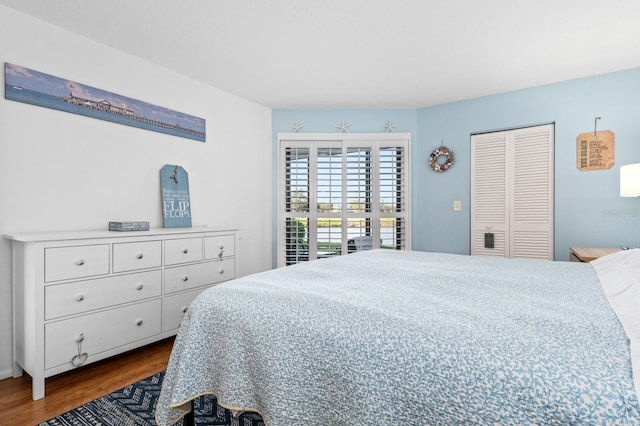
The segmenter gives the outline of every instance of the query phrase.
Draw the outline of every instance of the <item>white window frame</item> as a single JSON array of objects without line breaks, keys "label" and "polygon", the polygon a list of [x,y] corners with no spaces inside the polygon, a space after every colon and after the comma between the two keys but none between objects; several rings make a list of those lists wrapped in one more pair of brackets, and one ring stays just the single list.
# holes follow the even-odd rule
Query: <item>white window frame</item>
[{"label": "white window frame", "polygon": [[[374,196],[371,213],[366,213],[376,225],[372,230],[373,248],[379,248],[380,234],[379,222],[381,218],[389,217],[402,218],[404,222],[404,250],[411,250],[411,222],[410,218],[411,208],[411,160],[410,151],[411,133],[362,133],[358,134],[342,133],[278,133],[277,222],[277,267],[286,266],[286,222],[285,189],[284,180],[286,176],[286,163],[283,159],[283,150],[288,147],[310,148],[310,161],[315,165],[317,151],[312,149],[317,143],[321,143],[323,147],[330,146],[341,147],[344,154],[348,148],[380,146],[401,146],[405,150],[404,161],[404,180],[403,184],[405,205],[403,211],[391,213],[381,213],[379,199]],[[309,171],[309,190],[310,204],[308,213],[296,213],[296,216],[308,218],[309,223],[315,223],[319,216],[325,217],[348,217],[348,212],[337,213],[317,212],[316,203],[310,199],[315,199],[317,179],[315,167],[311,167]],[[348,235],[345,231],[347,223],[343,221],[342,243],[343,253],[346,253]],[[308,248],[317,247],[316,232],[309,232]],[[342,204],[345,209],[348,204],[346,184],[343,180]],[[379,177],[379,164],[377,156],[372,163],[372,171],[374,176]],[[379,194],[379,179],[374,177],[372,193]],[[310,250],[309,261],[316,258],[314,251]]]}]

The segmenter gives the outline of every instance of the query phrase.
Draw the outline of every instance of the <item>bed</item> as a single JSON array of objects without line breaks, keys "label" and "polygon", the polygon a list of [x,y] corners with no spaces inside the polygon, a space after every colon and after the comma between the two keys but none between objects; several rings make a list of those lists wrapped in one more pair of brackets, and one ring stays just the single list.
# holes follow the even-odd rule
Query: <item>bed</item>
[{"label": "bed", "polygon": [[[219,405],[237,411],[258,411],[267,426],[324,425],[541,425],[579,424],[606,425],[640,425],[640,410],[633,373],[634,332],[640,331],[640,317],[636,317],[640,300],[640,250],[630,250],[603,258],[597,273],[592,264],[519,259],[506,259],[407,251],[373,250],[298,264],[237,279],[206,290],[190,306],[176,338],[156,410],[158,425],[172,425],[189,412],[191,400],[202,394],[216,394]],[[611,308],[617,304],[621,317]]]}]

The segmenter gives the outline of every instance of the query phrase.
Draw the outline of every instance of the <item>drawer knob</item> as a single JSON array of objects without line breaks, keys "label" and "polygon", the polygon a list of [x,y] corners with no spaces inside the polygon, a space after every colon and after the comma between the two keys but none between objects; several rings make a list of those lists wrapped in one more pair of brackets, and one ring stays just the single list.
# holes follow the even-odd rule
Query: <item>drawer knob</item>
[{"label": "drawer knob", "polygon": [[219,274],[224,274],[224,270],[223,268],[219,268],[218,271]]},{"label": "drawer knob", "polygon": [[223,249],[221,249],[218,255],[218,256],[221,260],[223,256]]},{"label": "drawer knob", "polygon": [[142,290],[143,288],[143,284],[138,284],[136,288],[138,291]]},{"label": "drawer knob", "polygon": [[219,249],[222,249],[220,250],[224,249],[224,245],[222,244],[220,244],[219,247]]},{"label": "drawer knob", "polygon": [[188,251],[188,249],[184,249],[183,252],[184,254],[188,254],[189,249]]},{"label": "drawer knob", "polygon": [[138,319],[136,323],[137,326],[141,326],[143,324],[143,320],[142,319]]},{"label": "drawer knob", "polygon": [[85,260],[83,259],[78,259],[76,262],[77,265],[79,266],[83,266],[85,264]]},{"label": "drawer knob", "polygon": [[81,294],[77,296],[76,296],[75,300],[79,302],[83,301],[85,297],[85,296]]},{"label": "drawer knob", "polygon": [[185,314],[187,312],[188,308],[189,307],[183,307],[182,309],[182,313]]},{"label": "drawer knob", "polygon": [[185,275],[186,276],[183,276],[182,280],[183,282],[187,282],[189,278],[189,277]]},{"label": "drawer knob", "polygon": [[143,254],[142,253],[138,253],[136,257],[139,261],[140,260],[143,258]]}]

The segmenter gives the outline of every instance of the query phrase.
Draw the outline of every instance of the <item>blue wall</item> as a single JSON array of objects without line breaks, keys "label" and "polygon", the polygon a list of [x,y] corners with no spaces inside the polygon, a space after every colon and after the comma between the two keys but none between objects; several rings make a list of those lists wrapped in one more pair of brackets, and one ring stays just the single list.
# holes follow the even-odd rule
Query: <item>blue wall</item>
[{"label": "blue wall", "polygon": [[[383,132],[387,120],[398,125],[395,132],[412,132],[412,244],[414,250],[437,251],[466,254],[470,253],[470,182],[470,137],[472,133],[550,123],[555,123],[555,255],[557,260],[568,260],[568,246],[615,247],[621,245],[640,244],[640,199],[619,197],[619,165],[640,162],[640,69],[625,71],[443,105],[418,109],[386,110],[274,110],[272,116],[274,149],[273,162],[277,165],[277,132],[291,132],[295,121],[304,124],[304,133],[337,132],[336,126],[342,121],[353,124],[348,128],[352,133]],[[595,116],[600,116],[597,129],[615,131],[615,166],[608,170],[581,172],[576,168],[576,138],[581,133],[593,131]],[[428,155],[442,142],[454,151],[456,162],[446,173],[434,173],[428,166]],[[462,212],[453,212],[453,200],[462,200]]]}]

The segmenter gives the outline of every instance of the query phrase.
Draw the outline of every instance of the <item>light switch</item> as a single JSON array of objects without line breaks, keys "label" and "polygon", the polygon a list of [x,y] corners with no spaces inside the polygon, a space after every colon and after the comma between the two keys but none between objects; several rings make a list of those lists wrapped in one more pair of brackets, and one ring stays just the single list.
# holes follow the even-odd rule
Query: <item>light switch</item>
[{"label": "light switch", "polygon": [[453,204],[453,210],[456,211],[461,211],[461,201],[459,200],[455,200]]}]

